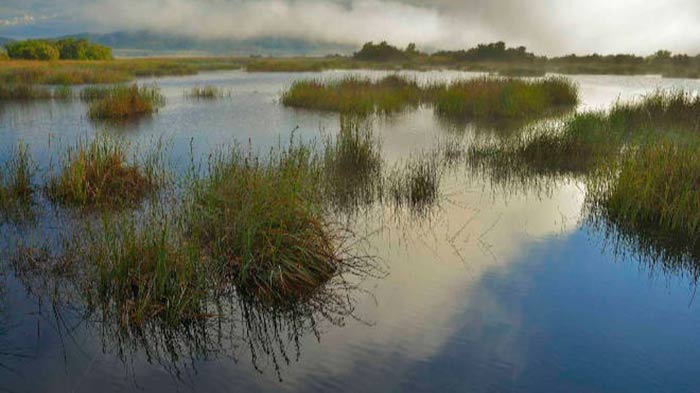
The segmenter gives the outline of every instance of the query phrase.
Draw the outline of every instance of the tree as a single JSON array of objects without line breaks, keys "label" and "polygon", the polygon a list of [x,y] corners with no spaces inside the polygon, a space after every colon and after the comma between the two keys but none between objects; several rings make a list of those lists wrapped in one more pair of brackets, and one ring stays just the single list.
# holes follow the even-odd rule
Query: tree
[{"label": "tree", "polygon": [[57,48],[56,48],[48,42],[43,40],[27,40],[25,41],[13,42],[5,45],[9,57],[13,59],[40,60],[58,60],[60,57],[60,53]]}]

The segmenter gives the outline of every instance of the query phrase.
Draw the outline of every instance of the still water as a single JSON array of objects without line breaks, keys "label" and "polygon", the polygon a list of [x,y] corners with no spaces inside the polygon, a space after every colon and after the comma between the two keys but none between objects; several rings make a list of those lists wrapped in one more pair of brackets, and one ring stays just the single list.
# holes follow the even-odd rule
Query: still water
[{"label": "still water", "polygon": [[[336,391],[575,392],[700,392],[700,307],[695,299],[696,281],[688,271],[660,269],[655,262],[620,245],[583,221],[585,185],[570,179],[555,179],[543,187],[494,188],[487,178],[458,165],[445,172],[438,203],[427,215],[375,205],[358,214],[354,225],[362,237],[362,249],[381,266],[378,272],[357,278],[351,287],[342,287],[331,304],[316,304],[299,313],[269,315],[232,300],[225,321],[197,332],[151,331],[138,340],[119,337],[103,322],[81,315],[81,305],[36,291],[40,283],[27,283],[4,261],[0,305],[0,392],[234,391]],[[221,72],[139,82],[159,84],[167,98],[167,105],[151,118],[119,126],[92,123],[86,117],[86,107],[81,101],[6,103],[0,106],[0,155],[21,140],[28,143],[42,169],[56,162],[58,147],[99,131],[116,134],[143,146],[166,139],[172,165],[182,170],[190,164],[190,151],[200,160],[219,146],[239,142],[261,150],[287,142],[292,131],[306,141],[335,133],[339,127],[338,115],[286,109],[277,102],[281,92],[298,78],[338,78],[348,72],[327,72],[320,74],[262,74],[238,72]],[[467,141],[491,131],[470,125],[445,124],[434,117],[429,107],[373,121],[387,162],[397,162],[431,149],[447,138]],[[700,89],[698,81],[652,77],[577,76],[583,101],[578,110],[605,109],[618,100],[627,100],[657,89]],[[184,98],[185,88],[208,84],[230,89],[231,97],[212,102]],[[419,80],[450,79],[477,75],[454,72],[411,73]],[[55,232],[62,228],[49,225],[54,220],[49,213],[42,224]],[[18,229],[2,223],[0,231],[14,234]],[[378,78],[381,72],[360,72]]]}]

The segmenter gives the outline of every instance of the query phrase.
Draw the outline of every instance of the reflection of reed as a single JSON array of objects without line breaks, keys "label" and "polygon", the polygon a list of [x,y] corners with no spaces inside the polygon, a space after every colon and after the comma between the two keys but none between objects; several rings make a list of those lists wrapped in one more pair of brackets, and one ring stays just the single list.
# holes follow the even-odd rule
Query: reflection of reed
[{"label": "reflection of reed", "polygon": [[[113,312],[113,300],[86,296],[84,277],[66,258],[54,257],[45,249],[21,248],[22,258],[14,257],[12,265],[15,276],[24,287],[28,295],[38,304],[51,304],[48,310],[40,307],[39,314],[53,325],[59,337],[78,337],[82,330],[99,331],[103,350],[118,357],[129,374],[136,378],[137,364],[142,361],[158,365],[177,381],[184,383],[196,373],[197,361],[229,358],[235,361],[246,353],[256,369],[262,373],[266,371],[266,364],[271,364],[281,380],[284,368],[301,358],[301,342],[306,337],[313,336],[320,340],[324,327],[342,327],[348,318],[361,321],[355,314],[355,304],[360,296],[369,295],[362,287],[364,279],[384,277],[385,273],[374,257],[354,254],[337,275],[305,298],[282,304],[268,302],[243,289],[231,285],[211,293],[204,310],[209,317],[198,319],[187,319],[176,325],[156,317],[138,325],[125,324],[120,314]],[[6,355],[17,356],[13,353],[0,352],[0,358]],[[357,250],[356,244],[347,246]]]}]

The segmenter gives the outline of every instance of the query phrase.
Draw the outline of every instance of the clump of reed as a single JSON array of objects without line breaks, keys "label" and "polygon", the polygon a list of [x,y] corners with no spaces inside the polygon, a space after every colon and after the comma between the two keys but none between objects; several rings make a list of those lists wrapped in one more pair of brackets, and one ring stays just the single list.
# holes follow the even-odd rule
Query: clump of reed
[{"label": "clump of reed", "polygon": [[215,86],[209,85],[204,86],[195,86],[185,91],[185,96],[189,98],[200,99],[218,99],[227,97],[230,97],[230,93],[221,88]]},{"label": "clump of reed", "polygon": [[209,166],[209,177],[196,181],[191,190],[190,205],[187,215],[187,225],[191,240],[202,247],[222,276],[229,277],[241,288],[271,302],[287,302],[307,296],[332,277],[342,262],[338,244],[341,240],[324,210],[323,196],[319,189],[323,177],[320,159],[310,146],[292,141],[289,147],[273,149],[263,158],[239,147],[214,155]]},{"label": "clump of reed", "polygon": [[406,79],[392,74],[375,82],[369,79],[351,76],[335,81],[311,80],[296,81],[281,97],[281,102],[286,106],[298,108],[332,111],[350,114],[366,114],[374,112],[390,113],[400,111],[408,107],[414,107],[420,104],[423,92],[416,81]]},{"label": "clump of reed", "polygon": [[387,180],[389,194],[397,206],[401,206],[406,205],[413,209],[421,210],[434,204],[439,196],[439,189],[442,176],[441,158],[434,153],[423,153],[410,160],[403,166],[395,168],[389,175]]},{"label": "clump of reed", "polygon": [[700,146],[697,142],[683,143],[668,141],[652,142],[627,151],[619,161],[608,165],[589,181],[589,202],[593,213],[602,216],[627,228],[640,229],[652,227],[686,244],[696,244],[700,238],[700,172]]},{"label": "clump of reed", "polygon": [[198,249],[184,239],[177,219],[157,210],[140,217],[102,217],[97,225],[88,225],[84,231],[78,232],[82,238],[75,240],[68,252],[71,260],[81,265],[81,270],[88,278],[82,287],[82,291],[89,304],[101,306],[104,316],[113,316],[123,327],[143,325],[147,321],[155,319],[174,325],[197,319],[206,318],[205,307],[207,297],[207,283],[206,266]]},{"label": "clump of reed", "polygon": [[323,160],[325,179],[332,200],[342,207],[354,208],[361,203],[368,204],[381,197],[382,191],[382,174],[384,163],[381,152],[381,143],[372,131],[371,125],[366,121],[353,116],[341,116],[341,123],[340,130],[335,139],[329,138],[325,141]]},{"label": "clump of reed", "polygon": [[700,123],[700,99],[683,92],[656,92],[639,100],[626,103],[617,103],[608,113],[600,112],[576,114],[561,125],[549,125],[533,131],[521,137],[484,145],[472,146],[468,155],[470,163],[483,169],[485,165],[502,172],[516,170],[522,173],[539,174],[575,174],[586,175],[603,165],[616,160],[623,148],[646,143],[650,140],[662,140],[683,138],[697,134]]},{"label": "clump of reed", "polygon": [[9,154],[9,158],[4,164],[0,173],[0,215],[6,218],[15,219],[27,216],[30,211],[35,191],[33,180],[37,170],[36,165],[30,155],[27,145],[20,142],[14,150]]},{"label": "clump of reed", "polygon": [[71,206],[102,209],[134,205],[159,188],[165,180],[165,174],[160,160],[159,151],[153,152],[141,163],[135,156],[129,160],[128,145],[118,140],[105,136],[98,136],[89,142],[82,139],[67,149],[60,163],[60,170],[58,174],[51,172],[47,187],[47,195],[52,201]]},{"label": "clump of reed", "polygon": [[575,84],[563,78],[550,78],[537,80],[507,79],[487,77],[455,82],[443,88],[439,88],[434,99],[435,112],[442,116],[484,120],[531,118],[545,115],[558,108],[575,106],[578,102],[578,90]]},{"label": "clump of reed", "polygon": [[118,86],[106,88],[103,92],[89,91],[92,97],[102,97],[91,101],[88,114],[91,119],[123,120],[150,114],[154,113],[165,104],[165,97],[160,93],[160,89],[154,86],[144,86],[140,87],[135,84],[131,86]]}]

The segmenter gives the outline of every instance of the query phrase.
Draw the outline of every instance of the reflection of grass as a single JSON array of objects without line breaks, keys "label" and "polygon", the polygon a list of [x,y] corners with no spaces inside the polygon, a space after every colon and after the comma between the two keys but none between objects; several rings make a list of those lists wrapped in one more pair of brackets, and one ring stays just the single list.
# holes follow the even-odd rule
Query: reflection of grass
[{"label": "reflection of grass", "polygon": [[60,175],[51,174],[47,188],[49,199],[64,204],[81,207],[109,208],[135,204],[159,187],[163,180],[163,173],[158,160],[155,158],[159,152],[154,153],[152,158],[147,159],[143,167],[127,158],[127,146],[123,143],[111,138],[102,136],[96,138],[89,143],[81,140],[75,146],[68,149],[61,163]]},{"label": "reflection of grass", "polygon": [[10,158],[4,165],[0,174],[0,211],[0,215],[11,218],[19,218],[25,216],[29,212],[32,202],[35,189],[33,182],[36,170],[36,166],[31,157],[25,144],[20,143],[16,149],[10,154]]},{"label": "reflection of grass", "polygon": [[108,119],[121,120],[151,114],[157,111],[159,107],[164,105],[165,99],[158,88],[145,86],[140,87],[135,84],[131,86],[118,86],[107,88],[99,92],[97,90],[86,92],[82,97],[101,97],[91,101],[88,114],[91,119]]}]

